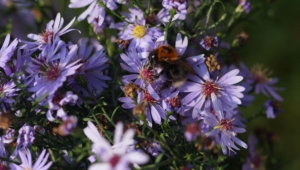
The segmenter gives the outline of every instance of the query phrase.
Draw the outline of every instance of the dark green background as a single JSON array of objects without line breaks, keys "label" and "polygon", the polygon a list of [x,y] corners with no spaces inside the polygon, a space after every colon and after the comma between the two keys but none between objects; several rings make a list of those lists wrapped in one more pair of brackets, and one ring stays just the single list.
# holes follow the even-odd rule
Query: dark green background
[{"label": "dark green background", "polygon": [[[246,21],[238,25],[238,29],[244,30],[249,34],[250,39],[247,45],[238,52],[243,62],[250,68],[253,64],[260,63],[267,67],[273,71],[272,77],[279,77],[278,87],[284,87],[286,90],[278,92],[285,100],[280,104],[284,112],[275,119],[268,119],[261,117],[252,121],[247,127],[247,133],[250,133],[255,127],[260,126],[266,127],[269,131],[275,131],[279,137],[279,141],[275,142],[275,151],[277,155],[281,156],[282,160],[280,169],[291,170],[300,170],[300,135],[299,131],[300,127],[300,68],[299,62],[300,32],[300,0],[276,0],[269,4],[268,8],[253,15]],[[246,118],[257,113],[267,98],[262,95],[257,95],[254,103],[248,108],[243,110]],[[58,0],[52,0],[54,9],[58,11],[62,11],[64,1]],[[65,14],[69,21],[74,15],[74,11],[80,13],[81,10],[75,9],[67,9]],[[82,30],[90,26],[84,21],[80,23],[75,23],[75,27]],[[246,141],[246,135],[244,135],[242,140]],[[85,36],[84,33],[79,36]],[[73,35],[79,35],[77,33]]]},{"label": "dark green background", "polygon": [[[299,62],[300,57],[299,53],[300,41],[300,0],[294,0],[288,1],[282,0],[276,0],[268,10],[261,11],[250,18],[250,23],[245,23],[243,26],[244,28],[250,36],[250,40],[247,46],[242,49],[239,53],[242,59],[249,68],[254,64],[259,63],[263,64],[273,71],[272,77],[278,77],[280,80],[277,86],[286,88],[278,93],[285,99],[280,105],[284,110],[283,114],[278,115],[275,120],[261,118],[254,120],[248,128],[247,130],[251,130],[255,126],[266,126],[268,130],[276,131],[280,139],[275,144],[275,151],[280,154],[284,159],[283,165],[282,169],[291,170],[300,170],[300,132],[299,134],[300,124],[300,68]],[[247,116],[257,113],[258,109],[263,104],[266,99],[263,95],[257,95],[259,97],[251,107],[244,111]]]}]

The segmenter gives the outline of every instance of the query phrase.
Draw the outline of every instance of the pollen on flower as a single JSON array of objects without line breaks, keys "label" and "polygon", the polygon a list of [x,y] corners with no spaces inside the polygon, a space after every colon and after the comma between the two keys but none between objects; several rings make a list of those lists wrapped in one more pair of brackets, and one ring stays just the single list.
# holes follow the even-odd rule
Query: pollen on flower
[{"label": "pollen on flower", "polygon": [[153,71],[148,69],[149,68],[142,68],[140,72],[140,76],[143,80],[148,82],[153,80],[154,76],[154,75]]},{"label": "pollen on flower", "polygon": [[58,66],[59,65],[55,65],[49,68],[48,69],[46,72],[46,76],[48,80],[53,81],[51,80],[56,80],[59,76],[61,72],[61,71]]},{"label": "pollen on flower", "polygon": [[50,42],[48,42],[50,36],[50,39],[53,39],[54,33],[53,31],[47,31],[49,30],[45,31],[45,32],[41,34],[43,40],[46,44]]},{"label": "pollen on flower", "polygon": [[52,102],[58,105],[61,105],[59,104],[60,102],[63,98],[63,94],[59,93],[61,94],[57,94],[53,97]]},{"label": "pollen on flower", "polygon": [[136,25],[133,29],[133,33],[132,33],[134,37],[139,38],[145,37],[144,36],[146,33],[147,32],[147,28],[141,25]]},{"label": "pollen on flower", "polygon": [[57,133],[62,136],[65,136],[71,133],[75,128],[77,123],[77,119],[74,117],[69,117],[69,118],[65,120],[61,123],[57,129]]},{"label": "pollen on flower", "polygon": [[202,136],[201,138],[202,144],[203,142],[204,147],[210,150],[214,149],[215,145],[215,142],[212,137],[210,137]]},{"label": "pollen on flower", "polygon": [[155,13],[151,13],[150,15],[145,18],[146,24],[152,24],[157,22],[156,19],[156,14]]},{"label": "pollen on flower", "polygon": [[151,95],[149,92],[145,92],[143,98],[143,100],[147,103],[154,103],[155,101],[155,100]]},{"label": "pollen on flower", "polygon": [[219,122],[219,126],[222,131],[227,131],[232,129],[232,120],[227,119],[223,119]]},{"label": "pollen on flower", "polygon": [[142,103],[137,104],[133,109],[132,113],[134,114],[132,115],[145,115],[146,113],[146,107],[145,103],[142,102]]},{"label": "pollen on flower", "polygon": [[212,72],[216,70],[220,70],[221,68],[221,67],[218,62],[216,58],[213,54],[210,54],[210,56],[206,57],[206,62],[205,60],[206,65],[208,68],[210,72]]},{"label": "pollen on flower", "polygon": [[263,69],[263,66],[261,64],[257,64],[253,66],[251,72],[253,76],[255,81],[259,83],[263,83],[268,82],[271,80],[268,76],[271,74],[270,70],[267,68]]},{"label": "pollen on flower", "polygon": [[0,93],[1,95],[4,91],[4,89],[3,85],[0,85]]},{"label": "pollen on flower", "polygon": [[120,157],[116,155],[115,155],[109,160],[109,164],[110,163],[112,167],[115,167],[118,163],[120,159]]},{"label": "pollen on flower", "polygon": [[210,108],[210,113],[214,115],[216,115],[214,109],[212,108]]},{"label": "pollen on flower", "polygon": [[7,170],[5,166],[4,165],[0,163],[0,170]]},{"label": "pollen on flower", "polygon": [[204,85],[203,92],[204,93],[206,97],[210,97],[211,93],[215,93],[217,96],[219,89],[219,88],[214,81],[212,84],[212,82],[206,81]]},{"label": "pollen on flower", "polygon": [[217,47],[218,45],[218,41],[217,37],[207,36],[199,43],[203,46],[201,47],[206,48],[204,49],[209,50],[214,47]]},{"label": "pollen on flower", "polygon": [[[14,119],[11,115],[12,114],[6,113],[2,113],[0,116],[0,129],[2,132],[3,133],[4,133],[8,130]],[[0,135],[1,137],[1,132]]]},{"label": "pollen on flower", "polygon": [[177,96],[172,98],[171,97],[168,101],[167,99],[167,104],[168,102],[171,106],[171,107],[175,108],[176,107],[180,107],[181,105],[181,101],[179,97]]},{"label": "pollen on flower", "polygon": [[192,134],[195,134],[200,133],[198,124],[196,123],[192,123],[194,124],[190,124],[186,127],[186,131]]},{"label": "pollen on flower", "polygon": [[280,111],[280,107],[278,102],[274,100],[270,102],[270,104],[273,108],[274,112],[278,111],[279,109]]},{"label": "pollen on flower", "polygon": [[251,168],[259,168],[262,162],[262,160],[260,156],[256,154],[255,155],[252,159],[251,162]]},{"label": "pollen on flower", "polygon": [[137,91],[141,91],[141,88],[137,85],[133,83],[129,83],[125,85],[123,89],[124,91],[124,93],[126,97],[130,97],[132,100],[136,95]]},{"label": "pollen on flower", "polygon": [[115,42],[119,44],[123,49],[125,49],[129,46],[130,42],[130,40],[127,40],[117,39]]},{"label": "pollen on flower", "polygon": [[[85,68],[86,62],[84,60],[80,59],[77,63],[76,65],[81,65],[76,71],[80,73],[82,70],[83,72],[84,66]],[[80,58],[83,58],[83,56],[80,56]]]}]

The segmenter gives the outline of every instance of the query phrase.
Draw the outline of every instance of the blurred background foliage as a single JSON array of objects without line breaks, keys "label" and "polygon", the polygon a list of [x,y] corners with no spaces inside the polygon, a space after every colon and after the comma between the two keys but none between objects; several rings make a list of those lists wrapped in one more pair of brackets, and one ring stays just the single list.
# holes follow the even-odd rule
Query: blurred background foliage
[{"label": "blurred background foliage", "polygon": [[[275,0],[267,10],[262,10],[249,18],[249,22],[243,23],[240,26],[249,34],[250,39],[247,45],[238,52],[240,56],[249,69],[253,64],[260,63],[272,70],[273,72],[271,77],[277,77],[280,79],[277,87],[284,87],[285,91],[280,91],[279,94],[283,97],[284,101],[280,105],[284,112],[276,117],[274,120],[261,118],[256,119],[246,126],[249,133],[256,127],[266,127],[268,130],[276,132],[279,139],[274,146],[274,150],[281,159],[281,169],[294,170],[300,170],[300,135],[299,131],[300,125],[299,121],[300,117],[299,108],[300,110],[300,90],[298,89],[300,85],[300,68],[299,64],[300,34],[300,0],[294,0],[287,1],[281,0]],[[254,103],[248,109],[243,109],[243,113],[248,117],[258,112],[259,109],[267,98],[262,95],[258,95]]]},{"label": "blurred background foliage", "polygon": [[[300,116],[298,112],[300,108],[300,90],[298,89],[300,85],[300,66],[298,66],[299,58],[298,52],[300,47],[300,0],[292,0],[288,1],[282,0],[265,0],[270,2],[268,6],[251,15],[247,20],[239,23],[231,33],[228,38],[228,42],[232,41],[236,35],[243,30],[248,34],[250,38],[247,45],[236,53],[249,69],[255,64],[259,63],[273,71],[271,77],[279,77],[279,82],[276,87],[283,87],[286,89],[278,93],[285,99],[280,105],[284,112],[275,119],[267,119],[264,117],[260,117],[247,124],[247,129],[248,133],[243,135],[242,139],[246,142],[249,133],[253,132],[258,127],[263,127],[272,132],[277,133],[278,139],[272,147],[272,150],[277,159],[271,160],[272,165],[275,169],[300,170],[300,133],[298,132]],[[0,17],[8,20],[0,22],[0,35],[6,35],[5,30],[12,26],[12,31],[17,31],[16,36],[23,39],[26,37],[26,33],[32,32],[36,33],[44,29],[45,25],[38,25],[38,27],[33,27],[30,23],[30,18],[21,19],[25,15],[20,11],[11,16],[12,20],[7,17],[10,12],[0,6]],[[70,1],[52,0],[51,1],[49,10],[44,12],[49,16],[54,16],[57,14],[52,11],[59,11],[63,13],[66,19],[66,22],[83,11],[83,9],[72,9],[66,8]],[[242,109],[246,119],[259,112],[267,98],[262,95],[256,95],[256,99],[252,105],[246,109]],[[75,32],[71,32],[69,37],[71,41],[76,42],[81,37],[93,35],[91,28],[85,20],[79,23],[75,22],[74,27],[80,30],[91,30],[89,31],[84,31],[80,34]],[[37,20],[41,20],[43,16],[36,13]],[[246,159],[241,157],[239,164],[242,164]],[[247,151],[243,150],[243,156],[248,155]],[[18,29],[27,30],[19,32]],[[252,3],[259,0],[251,0]],[[270,167],[265,168],[270,170]]]}]

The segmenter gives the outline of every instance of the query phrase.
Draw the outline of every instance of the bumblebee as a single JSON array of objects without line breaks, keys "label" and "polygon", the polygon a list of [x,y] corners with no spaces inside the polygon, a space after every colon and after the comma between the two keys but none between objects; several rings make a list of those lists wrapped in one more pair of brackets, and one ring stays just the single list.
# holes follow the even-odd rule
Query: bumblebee
[{"label": "bumblebee", "polygon": [[171,85],[176,88],[177,88],[183,85],[187,79],[187,77],[189,73],[193,74],[197,74],[196,73],[193,68],[185,59],[185,58],[180,56],[176,50],[176,49],[168,45],[163,45],[155,49],[149,54],[148,59],[149,64],[154,70],[157,68],[161,68],[162,70],[159,74],[154,77],[157,78],[164,74],[166,75],[167,81],[160,89],[160,91],[164,89],[169,87]]}]

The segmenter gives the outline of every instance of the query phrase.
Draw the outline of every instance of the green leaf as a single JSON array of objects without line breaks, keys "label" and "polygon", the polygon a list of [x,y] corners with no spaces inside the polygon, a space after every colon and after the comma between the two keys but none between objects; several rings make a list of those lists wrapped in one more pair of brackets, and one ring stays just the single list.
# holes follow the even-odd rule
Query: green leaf
[{"label": "green leaf", "polygon": [[89,121],[93,122],[94,120],[95,119],[87,118],[83,118],[83,121],[87,121],[85,122]]},{"label": "green leaf", "polygon": [[117,106],[114,110],[112,114],[111,118],[112,120],[114,116],[117,111],[120,107],[121,106]]},{"label": "green leaf", "polygon": [[160,153],[156,158],[155,160],[155,164],[159,163],[163,157],[164,155],[164,153]]}]

